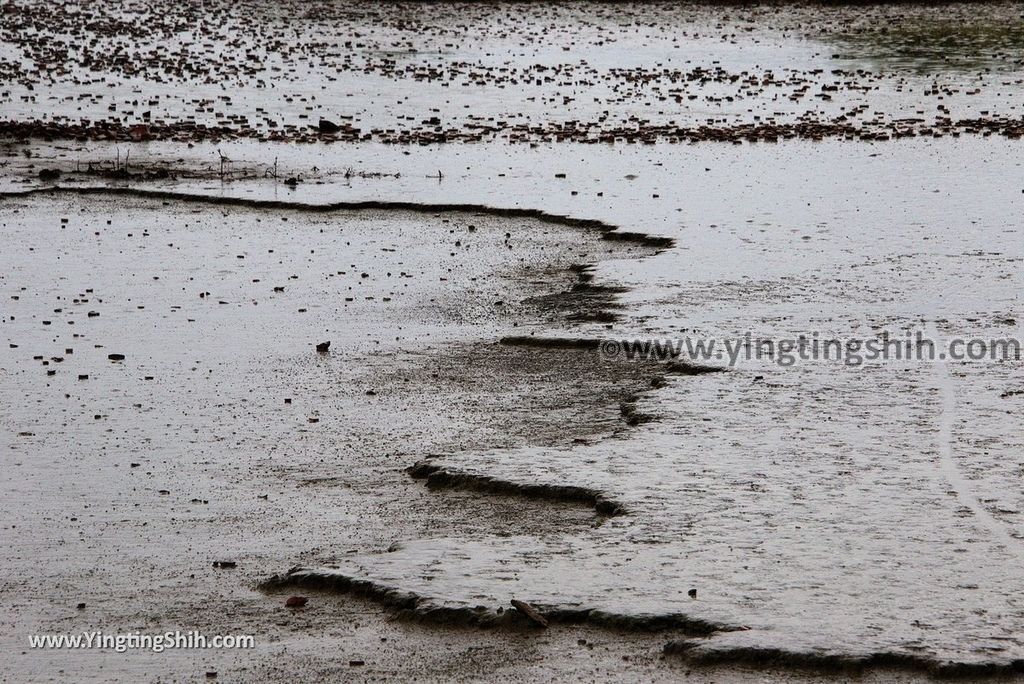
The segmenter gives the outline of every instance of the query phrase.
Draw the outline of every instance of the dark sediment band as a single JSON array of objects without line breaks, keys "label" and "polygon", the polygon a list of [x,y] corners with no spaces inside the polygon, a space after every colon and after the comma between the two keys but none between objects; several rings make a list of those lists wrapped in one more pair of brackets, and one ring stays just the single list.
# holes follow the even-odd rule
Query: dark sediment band
[{"label": "dark sediment band", "polygon": [[573,338],[524,336],[505,336],[500,339],[500,344],[508,346],[522,346],[549,349],[572,349],[590,351],[595,351],[599,349],[601,342],[600,338]]},{"label": "dark sediment band", "polygon": [[[529,335],[503,336],[499,341],[501,345],[531,347],[541,349],[572,349],[586,351],[598,351],[606,341],[616,342],[616,350],[615,358],[628,358],[618,351],[622,345],[619,339],[550,337]],[[657,367],[663,374],[692,376],[727,371],[724,367],[703,364],[676,358],[666,362],[653,353],[647,357],[638,351],[636,360],[661,364]]]},{"label": "dark sediment band", "polygon": [[393,210],[423,213],[485,213],[490,215],[529,219],[598,231],[603,239],[629,242],[657,249],[670,248],[676,243],[671,238],[640,233],[619,231],[617,226],[595,219],[581,219],[534,209],[493,207],[471,204],[433,204],[413,202],[372,200],[315,204],[281,200],[218,196],[195,193],[128,187],[97,186],[71,187],[59,185],[36,188],[23,191],[0,193],[0,199],[52,194],[107,195],[203,203],[220,206],[236,206],[261,209],[318,212],[369,210]]},{"label": "dark sediment band", "polygon": [[694,665],[747,666],[793,670],[803,670],[831,674],[856,674],[871,670],[896,670],[918,673],[940,678],[956,679],[987,678],[1009,678],[1024,674],[1024,660],[1014,660],[1002,663],[990,662],[959,662],[937,659],[930,656],[889,651],[855,655],[838,653],[793,651],[768,647],[704,648],[702,642],[689,640],[670,641],[663,650],[666,656],[677,656]]},{"label": "dark sediment band", "polygon": [[724,372],[728,369],[721,367],[695,363],[681,360],[674,360],[665,365],[664,369],[666,373],[674,375],[685,375],[689,376],[696,375],[701,375],[711,373]]},{"label": "dark sediment band", "polygon": [[[285,574],[272,577],[258,586],[263,592],[291,588],[303,588],[354,595],[374,601],[394,612],[399,618],[443,626],[473,626],[480,627],[527,626],[533,624],[517,610],[494,609],[485,606],[447,605],[429,597],[370,580],[353,577],[333,568],[294,568]],[[676,631],[691,636],[709,636],[717,632],[734,631],[735,627],[677,613],[665,614],[619,614],[597,609],[548,607],[538,604],[531,604],[551,624],[584,624],[602,628],[646,632]]]},{"label": "dark sediment band", "polygon": [[406,471],[412,478],[425,480],[427,486],[433,489],[456,489],[527,498],[532,499],[585,504],[593,507],[598,514],[609,516],[621,515],[626,511],[621,504],[610,499],[597,490],[577,486],[534,483],[519,483],[483,475],[462,472],[441,466],[425,460],[408,467]]},{"label": "dark sediment band", "polygon": [[591,272],[584,272],[577,271],[577,275],[579,282],[572,287],[572,292],[582,294],[590,294],[596,296],[608,296],[622,294],[626,293],[629,289],[623,286],[607,285],[596,285],[592,283],[593,275]]},{"label": "dark sediment band", "polygon": [[127,142],[157,140],[188,142],[248,139],[264,142],[337,143],[377,142],[386,144],[419,145],[505,140],[512,143],[565,142],[587,144],[639,143],[643,144],[711,142],[720,143],[769,143],[792,139],[814,140],[835,139],[882,141],[912,137],[936,137],[968,135],[998,135],[1011,139],[1024,138],[1024,118],[992,115],[954,120],[948,117],[930,121],[920,118],[903,118],[867,123],[854,123],[842,115],[836,117],[773,123],[755,122],[730,125],[707,125],[649,124],[642,126],[606,125],[599,121],[556,122],[543,124],[505,123],[484,130],[468,127],[439,130],[435,127],[415,127],[405,130],[376,128],[368,130],[347,126],[331,133],[322,133],[311,128],[287,132],[185,122],[158,124],[131,124],[103,121],[82,124],[36,120],[0,120],[0,137],[21,140],[31,139]]}]

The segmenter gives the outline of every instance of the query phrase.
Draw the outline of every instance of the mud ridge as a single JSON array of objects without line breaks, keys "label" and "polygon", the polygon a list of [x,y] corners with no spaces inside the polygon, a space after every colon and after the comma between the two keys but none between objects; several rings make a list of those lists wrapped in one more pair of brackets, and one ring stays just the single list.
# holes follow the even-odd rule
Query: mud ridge
[{"label": "mud ridge", "polygon": [[[632,361],[621,354],[622,341],[615,338],[563,337],[524,335],[500,337],[499,343],[508,346],[519,346],[543,349],[573,349],[587,351],[600,351],[606,343],[613,343],[614,349],[609,361],[617,359],[622,356],[623,360]],[[660,368],[665,374],[691,376],[728,371],[725,367],[696,363],[692,361],[676,358],[669,360],[657,358],[654,354],[648,356],[637,350],[635,360],[661,364]]]},{"label": "mud ridge", "polygon": [[520,497],[529,499],[579,503],[592,506],[599,515],[608,516],[623,515],[627,511],[622,504],[608,498],[598,490],[579,486],[536,483],[522,483],[499,479],[490,476],[468,473],[448,468],[423,459],[405,470],[414,479],[423,480],[430,489],[456,489]]},{"label": "mud ridge", "polygon": [[366,200],[349,202],[343,201],[320,204],[305,203],[292,201],[206,195],[201,193],[195,193],[127,187],[90,186],[84,187],[70,187],[61,185],[20,191],[0,193],[0,199],[54,194],[107,195],[203,203],[219,206],[239,206],[248,208],[326,213],[343,210],[396,210],[423,213],[485,213],[490,215],[533,219],[543,222],[594,230],[602,233],[602,239],[629,242],[645,247],[664,249],[674,246],[675,241],[671,238],[630,231],[619,231],[617,226],[595,219],[582,219],[535,209],[491,207],[486,205],[447,203],[434,204],[403,201]]},{"label": "mud ridge", "polygon": [[[441,626],[490,628],[495,627],[528,627],[534,624],[518,610],[462,605],[446,605],[433,598],[378,582],[349,575],[334,567],[319,568],[294,568],[282,575],[276,575],[261,583],[258,588],[266,593],[295,587],[351,595],[371,600],[394,612],[397,618]],[[531,604],[549,623],[572,625],[584,624],[602,628],[641,632],[657,632],[676,631],[692,636],[709,636],[717,632],[733,631],[738,628],[678,613],[664,614],[619,614],[597,609],[552,607],[539,604]]]},{"label": "mud ridge", "polygon": [[858,674],[870,670],[896,670],[949,679],[990,678],[1006,678],[1024,674],[1024,660],[1015,660],[1004,663],[944,661],[923,655],[885,651],[860,655],[820,652],[805,652],[766,647],[740,647],[725,649],[703,649],[700,641],[678,640],[667,643],[663,651],[666,656],[678,656],[688,663],[699,665],[747,666],[810,671],[826,674]]},{"label": "mud ridge", "polygon": [[505,336],[499,339],[499,343],[508,346],[521,346],[548,349],[573,349],[589,351],[599,350],[602,340],[598,338],[574,338],[552,337],[542,337],[527,335],[519,335],[517,336]]}]

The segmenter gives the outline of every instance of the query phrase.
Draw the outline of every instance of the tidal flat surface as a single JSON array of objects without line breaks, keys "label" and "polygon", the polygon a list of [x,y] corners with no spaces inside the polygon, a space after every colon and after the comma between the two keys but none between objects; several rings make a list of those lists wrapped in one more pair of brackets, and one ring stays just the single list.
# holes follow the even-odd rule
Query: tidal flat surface
[{"label": "tidal flat surface", "polygon": [[[211,670],[233,680],[574,678],[733,681],[1018,676],[1024,656],[1018,567],[1023,556],[1020,362],[750,364],[698,375],[665,363],[608,362],[588,342],[635,337],[862,337],[919,330],[938,337],[1019,337],[1024,187],[1020,158],[1020,7],[1005,3],[892,6],[475,5],[470,8],[356,5],[290,13],[256,2],[265,31],[246,29],[233,4],[212,4],[205,19],[155,3],[86,6],[61,18],[88,66],[38,70],[63,33],[42,27],[42,6],[18,3],[1,45],[12,85],[0,94],[0,198],[4,463],[4,665],[12,680],[143,676],[190,680]],[[181,630],[257,634],[257,652],[62,653],[27,650],[28,632]],[[134,21],[140,59],[118,59],[111,17]],[[537,631],[508,602],[527,600],[552,621]],[[164,55],[142,50],[158,34],[179,41]],[[282,607],[293,592],[311,597],[303,610]],[[321,116],[342,125],[334,134],[318,130]],[[245,63],[223,57],[241,42]],[[198,41],[205,22],[225,27]],[[511,337],[556,343],[500,344]]]},{"label": "tidal flat surface", "polygon": [[431,450],[560,443],[619,430],[618,397],[646,386],[652,369],[630,364],[595,371],[589,353],[500,349],[489,331],[539,319],[556,320],[591,308],[559,293],[579,285],[581,266],[597,259],[653,252],[571,226],[478,213],[266,210],[185,200],[57,194],[4,198],[2,225],[11,248],[5,251],[4,423],[7,429],[5,593],[11,600],[9,666],[34,680],[76,662],[93,676],[152,668],[153,662],[124,663],[122,654],[49,653],[43,658],[18,657],[26,632],[87,630],[162,631],[190,624],[229,633],[260,632],[264,656],[293,624],[277,598],[256,592],[256,583],[304,558],[329,561],[363,549],[384,549],[410,535],[424,537],[461,519],[468,530],[535,529],[592,524],[593,512],[553,502],[533,509],[430,497],[403,470]]}]

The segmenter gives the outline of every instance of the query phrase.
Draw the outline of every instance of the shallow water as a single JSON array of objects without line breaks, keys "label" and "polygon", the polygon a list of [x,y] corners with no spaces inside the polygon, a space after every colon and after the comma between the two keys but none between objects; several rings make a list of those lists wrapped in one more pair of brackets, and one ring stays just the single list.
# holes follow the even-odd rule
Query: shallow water
[{"label": "shallow water", "polygon": [[[618,406],[602,406],[602,431],[579,444],[502,443],[500,421],[490,431],[434,440],[437,464],[514,483],[571,485],[596,489],[623,505],[627,514],[595,522],[569,506],[547,515],[545,525],[397,524],[401,508],[396,472],[427,455],[409,447],[417,418],[439,411],[433,432],[455,429],[508,384],[526,396],[537,375],[488,381],[486,373],[436,405],[414,393],[390,395],[393,405],[419,407],[379,432],[373,415],[348,416],[344,401],[322,410],[347,423],[330,454],[303,437],[296,457],[288,428],[267,423],[269,404],[247,407],[245,420],[272,442],[273,465],[283,473],[360,471],[348,486],[400,501],[366,511],[334,491],[312,504],[290,495],[274,514],[317,517],[315,543],[288,536],[261,562],[323,567],[427,596],[439,604],[500,607],[514,596],[545,606],[595,608],[619,614],[682,614],[719,624],[723,631],[699,643],[704,653],[749,647],[811,653],[914,655],[926,661],[1006,664],[1024,658],[1018,565],[1024,550],[1020,401],[1023,379],[1019,363],[778,364],[761,361],[716,374],[670,378],[665,386],[642,393],[636,407],[657,420],[626,430],[613,427]],[[139,186],[210,195],[316,203],[370,200],[533,208],[675,239],[675,247],[642,259],[612,258],[597,265],[596,282],[626,285],[619,321],[606,325],[535,319],[515,334],[611,336],[793,337],[804,333],[845,338],[924,329],[939,336],[1020,336],[1022,177],[1018,140],[968,135],[871,143],[835,140],[747,144],[585,145],[581,144],[297,145],[240,141],[131,144],[134,163],[172,168],[177,179]],[[888,33],[842,19],[854,10],[784,9],[768,26],[723,39],[716,8],[672,15],[691,39],[671,46],[672,32],[661,27],[608,25],[583,12],[579,31],[554,31],[553,46],[521,46],[522,34],[488,36],[434,53],[425,49],[445,32],[410,38],[422,50],[401,63],[572,64],[573,79],[601,76],[598,83],[549,83],[537,88],[449,87],[392,74],[380,54],[357,53],[374,70],[341,73],[314,105],[242,87],[219,110],[251,114],[252,102],[275,101],[275,117],[299,125],[300,112],[347,112],[365,126],[416,127],[425,116],[463,122],[463,113],[544,121],[561,116],[690,121],[797,117],[809,106],[786,99],[803,81],[742,91],[718,81],[699,85],[699,103],[660,104],[674,77],[663,73],[642,87],[608,71],[623,64],[669,70],[719,66],[732,72],[794,69],[819,88],[833,69],[869,68],[873,73],[812,106],[821,117],[866,104],[867,117],[928,116],[973,116],[986,111],[1019,118],[1021,87],[1015,5],[985,5],[954,51],[945,49],[949,33],[913,8]],[[486,275],[504,263],[500,239],[452,263],[471,264],[479,297],[433,303],[428,292],[375,288],[373,297],[392,296],[387,320],[408,321],[408,331],[382,334],[374,304],[353,300],[339,326],[335,287],[366,288],[355,267],[294,299],[292,288],[247,313],[250,283],[237,268],[218,268],[219,292],[239,313],[221,317],[209,347],[240,372],[239,349],[271,378],[276,350],[330,337],[338,347],[380,355],[367,372],[381,375],[422,362],[417,353],[444,356],[454,340],[496,341],[511,325],[482,302],[522,300]],[[126,144],[57,142],[5,147],[3,190],[24,189],[41,166],[74,167],[123,155]],[[223,224],[189,236],[191,278],[208,277],[207,265],[264,252],[267,237],[230,210]],[[194,337],[173,312],[152,318],[121,302],[157,362],[186,364]],[[288,268],[267,261],[261,279],[285,282],[310,248],[341,258],[340,237],[284,231]],[[288,367],[326,403],[331,382],[365,388],[366,369]],[[422,218],[375,217],[400,227],[381,245],[356,225],[361,259],[420,238]],[[228,432],[246,384],[212,407],[217,440],[247,449],[253,444]],[[60,113],[63,106],[42,98],[78,92],[63,82],[32,102],[3,104],[10,117]],[[59,266],[37,253],[16,258],[22,274],[52,285],[51,270],[89,255],[68,253]],[[167,88],[160,116],[181,118],[199,89],[183,94]],[[360,449],[370,446],[394,456],[389,466],[358,467]],[[271,164],[306,179],[292,190],[264,176]],[[348,527],[357,514],[392,529],[390,538]],[[157,274],[161,265],[119,256],[108,276],[137,263]],[[813,32],[801,23],[821,11],[830,30]],[[228,179],[218,178],[218,151],[233,159]],[[110,439],[91,423],[80,428],[81,439]],[[557,258],[564,264],[592,260],[590,250]],[[497,496],[487,506],[533,507]],[[438,506],[456,493],[420,493]],[[531,247],[525,262],[552,256]],[[284,81],[326,85],[291,73]],[[83,112],[97,115],[106,105],[89,102]],[[106,371],[105,350],[90,352]],[[564,423],[595,417],[569,412]],[[72,215],[79,200],[61,200]],[[300,305],[313,315],[292,319]],[[182,400],[177,384],[166,401]],[[564,235],[547,246],[566,249]]]}]

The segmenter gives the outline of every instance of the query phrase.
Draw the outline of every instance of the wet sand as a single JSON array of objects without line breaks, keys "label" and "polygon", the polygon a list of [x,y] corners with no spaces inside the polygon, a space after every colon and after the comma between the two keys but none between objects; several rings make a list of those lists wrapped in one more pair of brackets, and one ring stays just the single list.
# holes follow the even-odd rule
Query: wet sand
[{"label": "wet sand", "polygon": [[[253,681],[548,679],[742,681],[1017,677],[1024,657],[1020,609],[1019,364],[755,367],[708,373],[664,363],[603,363],[594,346],[605,335],[849,334],[924,326],[941,334],[1014,335],[1020,318],[1019,180],[1020,12],[1013,4],[891,6],[449,5],[287,8],[256,3],[259,33],[227,2],[192,11],[150,3],[59,14],[59,32],[42,6],[18,6],[4,26],[0,198],[4,444],[3,671],[9,681],[147,679]],[[29,651],[26,633],[175,629],[257,634],[257,651],[150,653]],[[33,70],[66,43],[81,57],[78,67]],[[177,47],[128,59],[123,56],[174,33]],[[543,629],[510,599],[527,600],[549,626]]]}]

